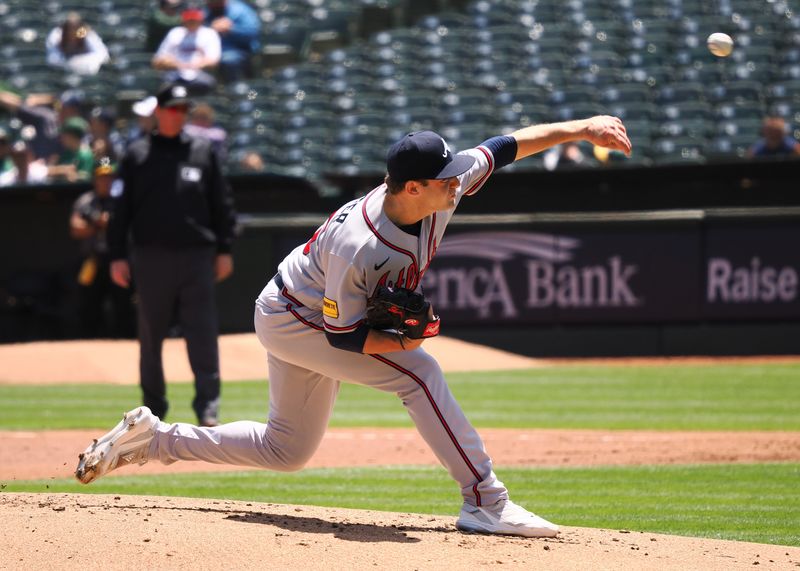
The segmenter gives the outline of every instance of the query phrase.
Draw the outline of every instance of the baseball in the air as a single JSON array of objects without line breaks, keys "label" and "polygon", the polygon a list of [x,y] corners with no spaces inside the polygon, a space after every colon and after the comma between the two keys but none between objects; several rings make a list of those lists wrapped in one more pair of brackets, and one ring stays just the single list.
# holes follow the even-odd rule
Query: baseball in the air
[{"label": "baseball in the air", "polygon": [[731,37],[724,33],[712,33],[707,40],[707,45],[710,52],[714,55],[720,57],[726,57],[733,51],[733,41]]}]

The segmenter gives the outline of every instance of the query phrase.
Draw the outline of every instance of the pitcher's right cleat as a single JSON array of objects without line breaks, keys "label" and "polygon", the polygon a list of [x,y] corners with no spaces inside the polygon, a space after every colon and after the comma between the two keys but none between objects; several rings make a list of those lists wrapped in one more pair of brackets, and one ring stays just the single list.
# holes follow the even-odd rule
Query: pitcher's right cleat
[{"label": "pitcher's right cleat", "polygon": [[497,534],[539,538],[546,537],[555,537],[559,531],[558,526],[528,511],[509,500],[501,500],[492,505],[480,507],[464,504],[456,524],[457,529],[461,531],[489,534]]},{"label": "pitcher's right cleat", "polygon": [[121,422],[101,438],[95,440],[83,453],[79,454],[79,463],[75,473],[76,478],[82,483],[87,484],[93,481],[120,466],[133,463],[144,464],[148,459],[147,455],[150,444],[154,436],[159,420],[147,407],[142,406],[125,413]]}]

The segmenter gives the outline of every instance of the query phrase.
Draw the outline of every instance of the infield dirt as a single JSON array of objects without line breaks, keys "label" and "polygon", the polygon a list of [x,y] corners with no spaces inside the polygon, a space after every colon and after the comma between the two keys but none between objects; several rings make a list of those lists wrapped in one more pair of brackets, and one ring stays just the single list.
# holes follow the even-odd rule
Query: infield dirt
[{"label": "infield dirt", "polygon": [[[707,570],[800,568],[800,548],[584,528],[564,528],[558,539],[538,540],[467,535],[454,531],[454,517],[444,517],[199,499],[92,495],[14,494],[0,491],[0,569],[83,569],[88,568],[125,569],[156,568],[167,569],[461,569],[496,566],[505,569],[598,569]],[[800,461],[800,436],[796,433],[716,433],[606,431],[506,430],[480,430],[498,467],[512,466]],[[72,342],[0,346],[0,384],[75,382],[133,383],[136,377],[136,345],[131,342],[110,341],[90,343]],[[67,477],[72,472],[77,454],[97,431],[0,432],[0,483],[18,479]],[[381,429],[331,429],[310,466],[337,466],[435,463],[434,457],[413,430]],[[426,342],[426,348],[437,357],[445,370],[485,370],[552,366],[562,362],[530,359],[444,338]],[[224,379],[262,379],[266,368],[263,352],[252,336],[227,336],[220,341]],[[165,348],[166,375],[174,379],[190,379],[182,342],[170,340]],[[219,470],[207,464],[179,463],[167,468],[152,462],[143,467],[120,470],[120,474]],[[791,358],[760,358],[737,361],[797,361]],[[617,359],[591,362],[623,363]],[[655,362],[637,359],[637,365]]]}]

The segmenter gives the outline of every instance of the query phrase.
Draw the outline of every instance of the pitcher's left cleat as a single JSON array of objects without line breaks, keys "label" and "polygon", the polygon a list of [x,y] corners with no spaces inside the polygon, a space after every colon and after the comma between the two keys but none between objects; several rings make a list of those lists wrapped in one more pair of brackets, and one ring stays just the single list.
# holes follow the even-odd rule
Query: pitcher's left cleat
[{"label": "pitcher's left cleat", "polygon": [[143,464],[147,462],[148,449],[155,434],[155,429],[159,422],[159,418],[152,414],[149,408],[142,406],[125,413],[121,422],[101,438],[95,440],[84,452],[79,455],[79,463],[75,473],[76,478],[82,483],[87,484],[121,466],[134,463]]},{"label": "pitcher's left cleat", "polygon": [[558,526],[528,511],[509,500],[501,500],[492,505],[481,507],[464,504],[456,524],[457,529],[461,531],[491,534],[513,535],[527,537],[555,537],[559,531]]}]

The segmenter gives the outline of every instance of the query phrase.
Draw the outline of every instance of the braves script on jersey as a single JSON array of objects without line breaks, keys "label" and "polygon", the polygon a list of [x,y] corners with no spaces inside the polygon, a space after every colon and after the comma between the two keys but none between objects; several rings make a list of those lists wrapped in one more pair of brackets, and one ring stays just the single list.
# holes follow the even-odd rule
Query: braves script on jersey
[{"label": "braves script on jersey", "polygon": [[[347,332],[355,330],[362,322],[367,298],[371,296],[379,285],[386,285],[417,289],[455,210],[441,211],[423,219],[419,237],[406,233],[389,220],[383,210],[383,201],[387,191],[385,185],[381,185],[362,198],[351,201],[332,214],[307,243],[295,249],[278,267],[286,288],[306,307],[319,312],[319,317],[311,320],[331,332]],[[464,195],[474,194],[487,180],[493,169],[493,158],[490,151],[482,147],[464,151],[476,159],[472,168],[459,177],[460,184],[456,198],[456,205]]]}]

